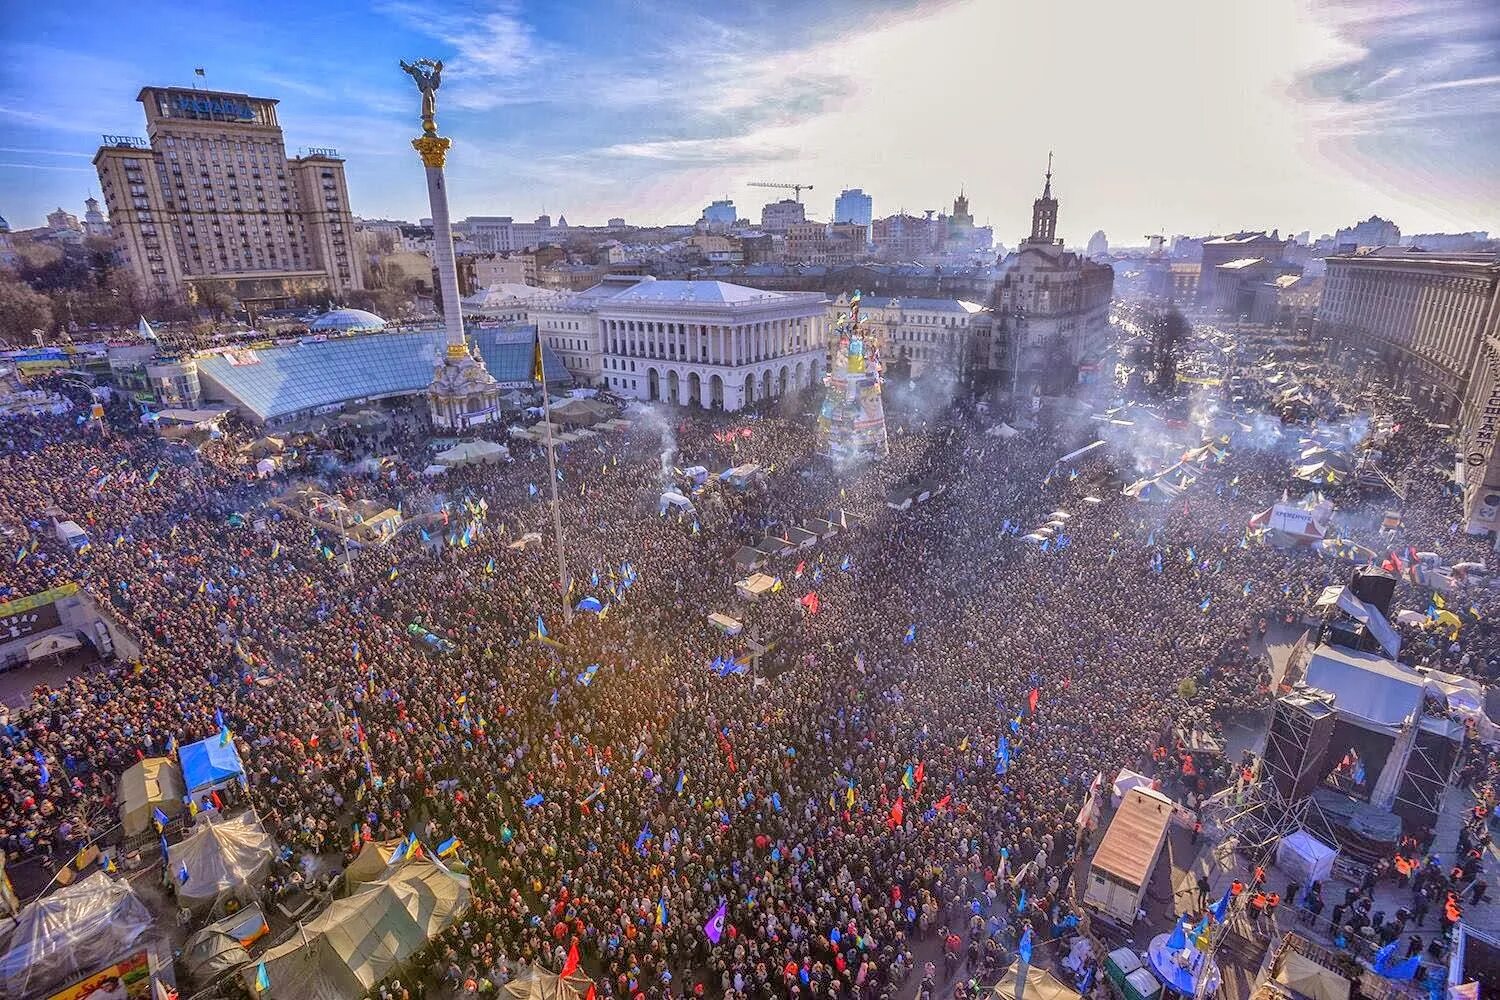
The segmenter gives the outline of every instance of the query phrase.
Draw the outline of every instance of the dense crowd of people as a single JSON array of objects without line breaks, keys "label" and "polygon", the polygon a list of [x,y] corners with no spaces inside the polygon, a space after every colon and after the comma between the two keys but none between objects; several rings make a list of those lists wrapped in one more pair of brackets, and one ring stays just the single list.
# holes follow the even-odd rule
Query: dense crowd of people
[{"label": "dense crowd of people", "polygon": [[[545,457],[533,449],[508,465],[462,467],[429,481],[425,433],[406,417],[376,431],[343,427],[299,440],[278,475],[257,480],[240,431],[193,449],[168,443],[118,409],[105,433],[70,416],[15,419],[0,447],[0,521],[14,555],[0,569],[6,599],[75,580],[133,636],[141,655],[42,690],[6,720],[0,744],[9,764],[0,827],[11,863],[63,858],[113,824],[117,775],[140,757],[214,733],[221,713],[249,767],[248,799],[281,843],[300,853],[352,856],[365,841],[417,834],[425,845],[459,837],[474,903],[403,990],[487,991],[523,962],[558,969],[576,944],[605,997],[888,997],[902,986],[955,996],[1007,967],[1026,926],[1041,943],[1069,930],[1071,879],[1084,842],[1074,822],[1093,778],[1127,765],[1149,768],[1165,727],[1184,720],[1212,732],[1270,697],[1257,626],[1346,579],[1352,564],[1245,542],[1244,525],[1287,487],[1286,454],[1235,448],[1176,503],[1152,507],[1120,495],[1115,450],[1054,470],[1088,425],[1048,425],[1006,442],[982,433],[992,421],[961,405],[925,419],[891,415],[889,459],[842,471],[816,461],[812,426],[801,420],[634,411],[634,428],[560,450],[558,487],[573,587],[558,585]],[[312,476],[332,495],[397,506],[412,524],[393,541],[345,559],[338,540],[266,505],[278,491]],[[1386,463],[1410,475],[1405,530],[1455,558],[1481,558],[1479,543],[1449,532],[1457,504],[1431,473],[1432,450],[1414,419],[1386,446]],[[849,527],[811,550],[773,562],[777,589],[749,605],[736,595],[730,556],[766,530],[844,509]],[[699,517],[658,514],[665,447],[676,466],[760,463],[766,481],[742,492],[711,482]],[[1455,641],[1418,639],[1421,660],[1457,672],[1493,677],[1499,663],[1486,592],[1466,596],[1475,618]],[[775,649],[750,673],[722,667],[748,649],[707,622],[711,612],[730,613]],[[947,486],[940,498],[901,512],[885,506],[888,490],[928,476]],[[79,553],[51,538],[49,508],[77,519],[92,543]],[[1020,537],[1060,509],[1069,515],[1044,550]],[[351,468],[371,453],[393,459],[373,476]],[[411,623],[451,641],[441,648],[412,639]],[[589,595],[607,610],[562,614]]]}]

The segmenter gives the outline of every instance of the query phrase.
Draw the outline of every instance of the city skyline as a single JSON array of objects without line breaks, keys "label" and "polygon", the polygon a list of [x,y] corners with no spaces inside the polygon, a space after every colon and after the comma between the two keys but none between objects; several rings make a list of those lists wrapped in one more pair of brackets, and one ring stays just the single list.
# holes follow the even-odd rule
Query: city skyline
[{"label": "city skyline", "polygon": [[1056,150],[1060,234],[1079,246],[1098,228],[1119,245],[1139,244],[1146,232],[1201,233],[1257,228],[1324,233],[1379,213],[1409,232],[1500,228],[1500,194],[1492,167],[1500,131],[1500,20],[1480,2],[1383,5],[1282,0],[1248,9],[1208,9],[1184,3],[1067,11],[975,2],[769,3],[706,17],[685,2],[642,10],[614,0],[587,0],[535,9],[504,0],[432,6],[394,0],[365,8],[334,3],[311,10],[272,0],[254,16],[160,3],[155,33],[122,53],[101,5],[22,11],[16,17],[11,59],[0,71],[0,209],[15,229],[37,224],[58,204],[73,211],[99,184],[90,164],[101,135],[141,132],[140,86],[193,85],[278,99],[289,148],[332,145],[345,155],[352,208],[363,217],[421,218],[425,193],[406,144],[419,128],[397,59],[429,55],[447,63],[439,122],[456,143],[448,163],[455,215],[567,216],[575,225],[623,215],[631,224],[691,223],[711,200],[728,196],[751,220],[775,193],[745,186],[762,179],[810,183],[809,217],[828,221],[840,190],[859,186],[874,197],[874,216],[947,209],[961,187],[1004,245],[1022,238],[1050,148]]}]

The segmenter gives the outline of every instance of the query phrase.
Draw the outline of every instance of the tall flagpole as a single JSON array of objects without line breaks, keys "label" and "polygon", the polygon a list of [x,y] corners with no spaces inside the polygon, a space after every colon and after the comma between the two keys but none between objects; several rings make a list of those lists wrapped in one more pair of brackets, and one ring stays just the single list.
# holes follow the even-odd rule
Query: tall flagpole
[{"label": "tall flagpole", "polygon": [[548,460],[552,512],[558,565],[558,575],[564,620],[569,625],[573,616],[570,600],[570,586],[565,555],[564,540],[557,487],[557,472],[550,407],[550,395],[546,384],[540,334],[538,330],[535,351],[534,376],[539,383],[543,395],[546,430],[546,448]]}]

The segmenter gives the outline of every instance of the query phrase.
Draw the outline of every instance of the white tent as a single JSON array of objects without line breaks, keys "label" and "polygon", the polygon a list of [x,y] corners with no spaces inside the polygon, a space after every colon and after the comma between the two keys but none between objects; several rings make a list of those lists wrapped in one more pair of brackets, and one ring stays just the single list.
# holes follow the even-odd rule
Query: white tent
[{"label": "white tent", "polygon": [[11,997],[43,996],[122,957],[151,926],[152,916],[126,880],[116,880],[99,871],[23,908],[14,924],[7,924],[0,934],[8,934],[0,960],[0,995]]},{"label": "white tent", "polygon": [[[214,810],[201,813],[191,833],[183,840],[168,848],[169,868],[179,900],[183,905],[195,910],[210,907],[225,895],[247,895],[263,882],[269,869],[275,848],[274,839],[266,832],[253,812],[248,810],[227,820]],[[180,876],[185,867],[187,880]]]},{"label": "white tent", "polygon": [[435,464],[451,467],[473,464],[492,464],[510,460],[509,449],[502,445],[483,440],[462,442],[436,455],[434,459]]},{"label": "white tent", "polygon": [[1327,880],[1331,875],[1338,851],[1322,843],[1305,830],[1300,829],[1279,841],[1276,852],[1276,865],[1304,887],[1313,882]]},{"label": "white tent", "polygon": [[1153,779],[1129,769],[1121,768],[1113,783],[1111,801],[1115,809],[1119,807],[1124,796],[1130,789],[1138,787],[1151,788]]}]

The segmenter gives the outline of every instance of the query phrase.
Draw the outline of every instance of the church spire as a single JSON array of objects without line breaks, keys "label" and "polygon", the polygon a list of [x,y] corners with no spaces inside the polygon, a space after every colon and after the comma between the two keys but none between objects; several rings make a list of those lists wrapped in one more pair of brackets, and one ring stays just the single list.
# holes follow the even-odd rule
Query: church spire
[{"label": "church spire", "polygon": [[1027,242],[1051,245],[1055,243],[1055,232],[1058,203],[1051,191],[1052,163],[1052,154],[1049,150],[1048,163],[1043,194],[1033,202],[1033,213],[1032,230]]}]

